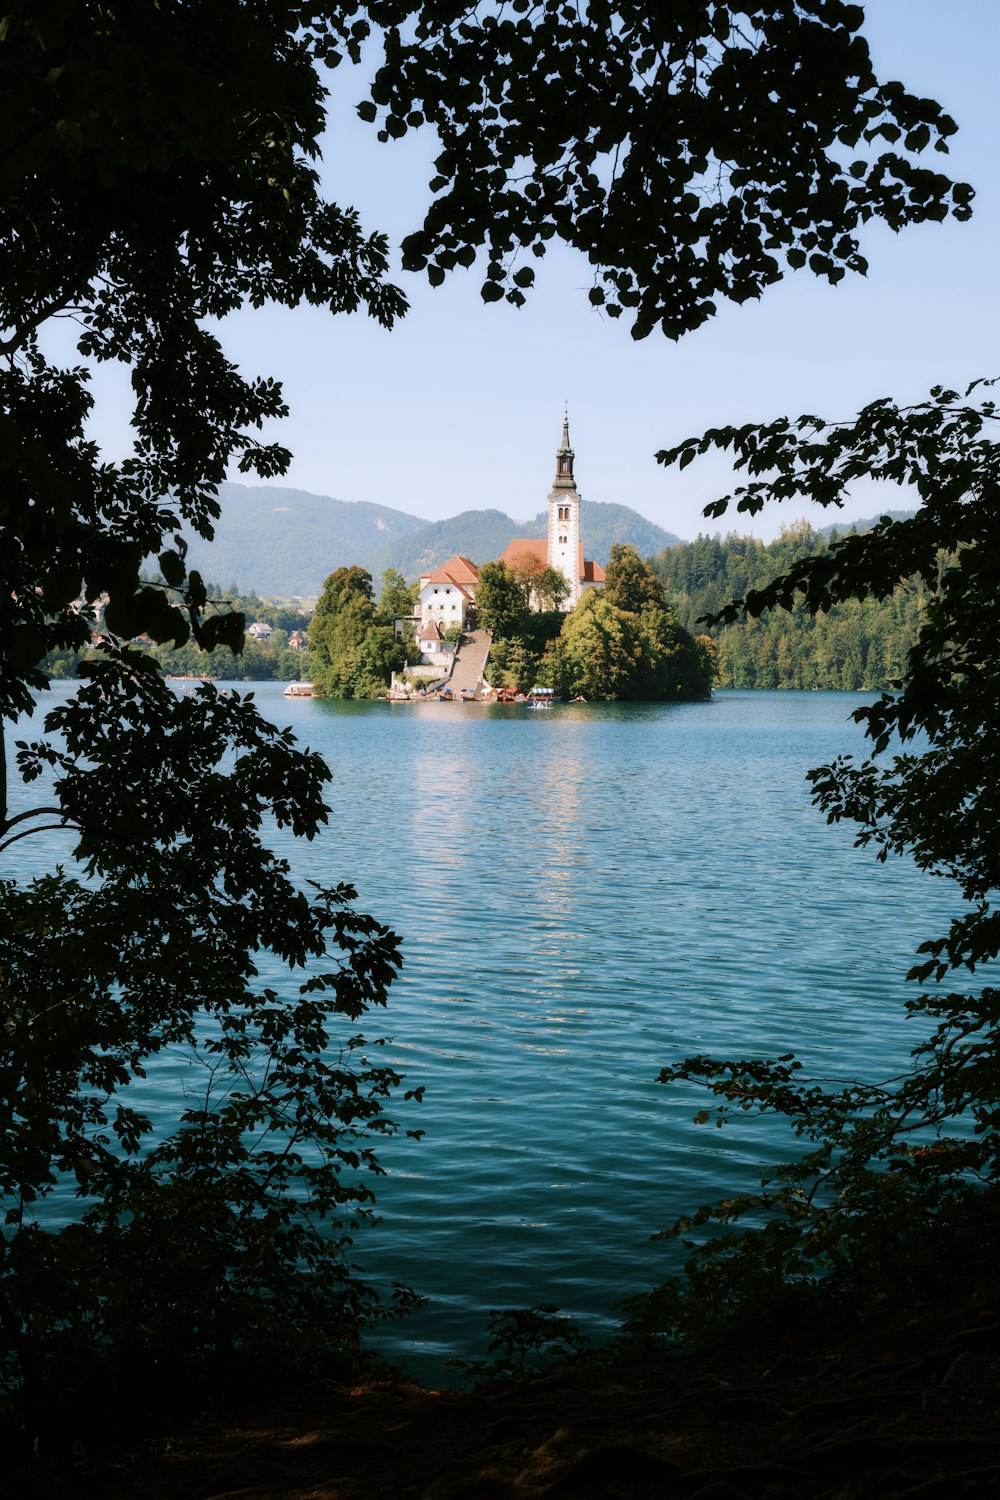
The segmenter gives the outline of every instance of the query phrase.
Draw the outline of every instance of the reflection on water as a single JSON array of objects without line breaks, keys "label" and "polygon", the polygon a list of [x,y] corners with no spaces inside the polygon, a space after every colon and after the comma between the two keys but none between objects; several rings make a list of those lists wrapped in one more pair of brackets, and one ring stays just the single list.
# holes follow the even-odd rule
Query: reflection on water
[{"label": "reflection on water", "polygon": [[555,1301],[599,1333],[620,1297],[670,1272],[675,1251],[648,1238],[680,1212],[750,1181],[759,1162],[779,1159],[788,1148],[766,1122],[750,1121],[733,1135],[692,1126],[696,1096],[654,1083],[662,1064],[693,1052],[762,1056],[797,1048],[813,1067],[832,1073],[882,1076],[901,1064],[912,1041],[901,1015],[902,979],[917,941],[940,926],[950,894],[901,863],[884,867],[852,848],[849,830],[829,827],[810,805],[804,771],[861,742],[850,694],[722,694],[706,705],[558,705],[549,713],[475,705],[334,704],[281,698],[279,686],[256,687],[260,708],[324,756],[334,772],[331,825],[319,840],[299,848],[282,833],[280,845],[302,879],[357,884],[360,904],[401,933],[405,963],[387,1012],[368,1019],[371,1035],[385,1025],[408,1083],[427,1085],[425,1105],[400,1107],[407,1125],[426,1130],[424,1141],[386,1141],[379,1197],[383,1225],[358,1246],[363,1267],[378,1278],[407,1281],[433,1298],[431,1308],[382,1340],[387,1353],[422,1360],[422,1373],[436,1376],[441,1352],[481,1353],[486,1309]]}]

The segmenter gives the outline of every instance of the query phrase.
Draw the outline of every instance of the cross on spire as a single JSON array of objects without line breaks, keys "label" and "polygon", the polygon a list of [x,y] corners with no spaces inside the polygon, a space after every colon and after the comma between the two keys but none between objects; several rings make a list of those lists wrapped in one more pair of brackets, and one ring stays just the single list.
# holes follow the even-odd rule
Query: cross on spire
[{"label": "cross on spire", "polygon": [[570,444],[568,421],[568,402],[564,408],[564,414],[561,445],[557,451],[557,463],[555,481],[555,487],[562,489],[575,489],[575,484],[573,472],[573,464],[574,454]]}]

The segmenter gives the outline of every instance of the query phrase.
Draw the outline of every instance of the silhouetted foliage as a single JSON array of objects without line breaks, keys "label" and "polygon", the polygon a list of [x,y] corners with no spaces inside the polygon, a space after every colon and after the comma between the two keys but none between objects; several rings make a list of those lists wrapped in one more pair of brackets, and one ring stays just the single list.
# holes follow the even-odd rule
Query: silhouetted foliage
[{"label": "silhouetted foliage", "polygon": [[956,125],[937,105],[877,79],[862,35],[863,9],[839,0],[769,0],[763,4],[681,0],[668,6],[643,0],[484,9],[381,2],[370,13],[386,29],[385,60],[359,113],[380,125],[382,139],[398,138],[427,121],[438,130],[442,145],[431,186],[436,195],[422,227],[403,242],[404,264],[438,284],[455,265],[470,265],[480,245],[489,250],[483,299],[522,303],[535,278],[521,252],[541,256],[556,235],[581,250],[594,270],[590,302],[631,318],[634,338],[659,329],[674,339],[714,315],[719,296],[739,302],[759,296],[789,268],[806,267],[833,282],[866,267],[857,235],[873,215],[893,225],[968,214],[972,192],[910,159],[929,145],[944,151]]},{"label": "silhouetted foliage", "polygon": [[[8,822],[4,852],[42,818],[67,830],[84,881],[58,870],[25,886],[0,882],[2,999],[0,1200],[5,1216],[0,1265],[0,1384],[18,1392],[29,1432],[53,1437],[113,1380],[155,1402],[211,1379],[222,1383],[243,1371],[354,1358],[361,1329],[380,1315],[378,1297],[351,1272],[347,1256],[353,1232],[368,1216],[377,1140],[397,1128],[384,1108],[400,1077],[368,1056],[357,1022],[370,1005],[382,1005],[400,961],[395,935],[353,909],[351,889],[301,891],[263,839],[269,822],[311,839],[327,818],[322,795],[329,773],[318,757],[294,750],[291,736],[262,720],[252,702],[205,685],[179,699],[164,685],[150,656],[108,645],[104,661],[83,664],[83,686],[46,719],[46,736],[21,745],[17,762],[24,781],[44,785],[39,807]],[[139,1092],[148,1068],[167,1065],[179,1083],[164,1119]],[[278,992],[259,978],[265,956],[302,976]]]},{"label": "silhouetted foliage", "polygon": [[[310,838],[324,822],[325,767],[260,718],[250,701],[204,689],[180,700],[129,638],[239,650],[243,615],[213,605],[202,578],[185,570],[184,527],[209,538],[226,467],[271,478],[287,465],[287,450],[259,439],[261,424],[286,412],[277,384],[241,376],[211,329],[248,301],[365,310],[388,327],[406,305],[386,279],[386,242],[364,236],[354,214],[323,202],[313,166],[323,125],[322,90],[295,6],[103,7],[59,1],[14,9],[0,28],[0,116],[6,145],[0,165],[0,399],[0,523],[0,715],[11,721],[46,688],[45,654],[88,647],[100,613],[104,658],[21,754],[16,769],[34,788],[11,803],[6,738],[0,758],[0,854],[15,871],[25,837],[55,826],[80,876],[57,871],[25,887],[3,878],[0,1181],[0,1386],[27,1441],[72,1441],[92,1396],[115,1389],[119,1414],[182,1392],[243,1363],[310,1362],[351,1349],[378,1306],[346,1260],[352,1229],[363,1217],[393,1071],[366,1059],[356,1020],[369,1003],[381,1003],[399,962],[394,936],[351,908],[349,890],[302,892],[262,839],[268,820]],[[120,363],[132,386],[132,452],[110,463],[91,439],[87,364]],[[135,1097],[147,1067],[169,1052],[190,1082],[170,1121],[153,1121]],[[77,342],[68,369],[40,337],[60,314]],[[281,997],[257,979],[259,964],[305,970]],[[143,579],[144,559],[158,553],[163,585]]]},{"label": "silhouetted foliage", "polygon": [[[761,1187],[683,1217],[667,1235],[712,1223],[735,1227],[697,1247],[687,1275],[629,1309],[632,1330],[690,1331],[735,1314],[779,1307],[805,1286],[856,1298],[886,1294],[911,1275],[927,1276],[930,1260],[951,1266],[975,1259],[995,1232],[1000,1203],[1000,988],[990,981],[1000,948],[997,703],[1000,698],[1000,572],[996,544],[1000,515],[1000,446],[991,435],[998,409],[988,395],[970,401],[980,381],[964,394],[936,387],[927,402],[904,409],[887,400],[872,403],[853,423],[828,424],[815,417],[706,434],[662,455],[667,463],[715,445],[734,449],[737,465],[757,477],[735,492],[739,509],[753,513],[771,497],[839,504],[852,478],[862,473],[912,487],[922,504],[915,515],[836,540],[821,554],[797,560],[783,575],[725,608],[725,619],[795,604],[822,610],[849,599],[884,599],[913,574],[925,579],[926,608],[902,678],[873,702],[855,711],[873,747],[869,757],[844,756],[810,773],[815,800],[830,820],[855,822],[859,846],[872,846],[879,859],[907,854],[923,871],[952,880],[966,909],[922,943],[908,979],[926,988],[906,1001],[908,1012],[929,1024],[913,1048],[913,1069],[899,1078],[840,1082],[807,1077],[792,1054],[773,1061],[690,1058],[663,1070],[662,1081],[698,1081],[711,1097],[698,1122],[724,1125],[761,1109],[784,1117],[808,1149],[762,1178]],[[708,508],[722,515],[733,496]]]}]

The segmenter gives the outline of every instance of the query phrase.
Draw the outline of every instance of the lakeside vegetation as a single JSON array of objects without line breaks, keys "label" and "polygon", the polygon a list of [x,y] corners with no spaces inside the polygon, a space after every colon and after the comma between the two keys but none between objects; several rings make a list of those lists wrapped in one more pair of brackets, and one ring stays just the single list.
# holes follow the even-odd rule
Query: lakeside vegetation
[{"label": "lakeside vegetation", "polygon": [[327,579],[310,626],[310,638],[313,661],[313,685],[319,696],[341,698],[382,698],[394,671],[402,670],[409,651],[413,655],[412,637],[398,637],[394,631],[394,616],[399,609],[411,610],[413,594],[399,575],[384,575],[381,601],[376,607],[372,577],[362,567],[339,567]]},{"label": "lakeside vegetation", "polygon": [[[739,689],[879,690],[904,675],[908,655],[917,639],[928,592],[919,573],[897,585],[886,598],[847,599],[825,610],[811,611],[801,602],[710,626],[703,622],[730,602],[760,590],[804,558],[828,556],[840,533],[800,522],[787,527],[771,544],[733,533],[676,543],[641,563],[634,548],[616,545],[612,555],[642,569],[648,596],[643,602],[632,584],[600,594],[589,593],[574,612],[530,608],[531,592],[545,581],[492,562],[482,568],[478,619],[494,631],[490,661],[494,684],[526,692],[539,682],[568,697],[645,699],[704,696],[706,652],[712,658],[715,686]],[[166,643],[144,645],[167,676],[245,681],[314,681],[324,696],[379,698],[390,679],[417,655],[411,627],[394,637],[393,620],[411,611],[416,587],[393,568],[382,573],[377,599],[370,574],[356,565],[333,572],[313,614],[299,600],[265,601],[257,592],[207,585],[208,601],[273,631],[265,640],[247,635],[239,656],[223,645],[207,653],[190,641],[179,647]],[[75,677],[79,663],[99,653],[93,648],[50,652],[45,667],[56,678]],[[306,646],[294,650],[288,638],[306,633]]]},{"label": "lakeside vegetation", "polygon": [[[538,682],[567,696],[636,698],[695,697],[704,695],[704,652],[712,654],[715,686],[739,689],[879,690],[902,677],[924,613],[928,592],[920,573],[898,584],[886,598],[845,599],[825,610],[810,610],[802,603],[710,626],[703,622],[730,602],[760,590],[805,557],[828,557],[840,534],[801,522],[787,527],[771,544],[733,533],[676,543],[647,559],[643,568],[656,587],[645,601],[633,596],[622,605],[611,592],[586,596],[576,611],[530,610],[530,594],[540,581],[493,563],[483,565],[478,618],[495,633],[490,661],[495,685],[527,691]],[[382,574],[377,601],[370,574],[356,566],[335,570],[314,615],[295,601],[265,602],[257,593],[207,586],[208,599],[273,629],[265,641],[248,636],[238,657],[225,645],[206,653],[190,641],[181,647],[147,644],[167,676],[254,681],[315,681],[324,696],[380,698],[392,674],[416,657],[412,629],[393,637],[393,619],[411,611],[416,586],[392,568]],[[46,667],[56,677],[73,676],[86,653],[63,651],[51,653]],[[294,651],[287,642],[293,632],[308,632],[308,647]],[[636,552],[619,544],[614,550],[619,558]]]},{"label": "lakeside vegetation", "polygon": [[[697,641],[679,623],[658,581],[633,547],[614,545],[604,590],[588,590],[572,611],[559,610],[568,587],[562,575],[552,568],[510,567],[495,561],[482,566],[476,597],[476,621],[494,636],[486,674],[492,685],[525,692],[538,683],[562,696],[606,700],[702,699],[710,694],[713,677],[713,648],[706,636]],[[393,631],[393,619],[412,608],[413,592],[397,572],[384,573],[380,601],[376,604],[371,576],[360,567],[338,568],[328,579],[310,628],[316,691],[322,696],[344,698],[381,697],[392,672],[400,672],[417,653],[411,630],[398,637]]]},{"label": "lakeside vegetation", "polygon": [[[305,639],[312,613],[297,601],[264,601],[256,592],[242,593],[236,584],[227,589],[211,584],[206,585],[206,607],[241,616],[247,625],[255,622],[268,627],[271,633],[260,640],[245,631],[241,651],[236,655],[227,643],[206,651],[189,639],[180,646],[141,638],[135,644],[152,656],[166,677],[239,681],[311,681],[312,657],[307,644],[296,647],[289,644],[291,638]],[[47,654],[44,668],[54,679],[77,677],[81,663],[102,658],[101,646],[93,644],[76,649],[61,648]],[[94,621],[96,636],[105,623],[99,614]]]},{"label": "lakeside vegetation", "polygon": [[808,557],[829,557],[840,535],[836,529],[819,532],[804,521],[784,528],[780,537],[769,544],[738,534],[704,536],[663,549],[649,560],[653,571],[662,582],[682,624],[689,630],[707,630],[715,645],[718,685],[725,688],[879,690],[904,676],[909,654],[917,640],[928,596],[919,572],[896,585],[886,597],[846,598],[824,609],[809,609],[800,598],[791,609],[772,607],[758,617],[748,616],[709,626],[699,622],[722,611],[733,600],[747,599]]},{"label": "lakeside vegetation", "polygon": [[482,570],[477,602],[478,618],[495,636],[490,658],[490,677],[494,686],[508,686],[526,693],[536,682],[567,698],[658,701],[705,698],[710,694],[714,672],[712,643],[705,637],[695,638],[679,622],[661,584],[633,547],[617,544],[612,549],[604,590],[588,590],[573,609],[563,615],[558,609],[536,612],[531,609],[532,589],[553,587],[543,571],[536,579],[495,562]]}]

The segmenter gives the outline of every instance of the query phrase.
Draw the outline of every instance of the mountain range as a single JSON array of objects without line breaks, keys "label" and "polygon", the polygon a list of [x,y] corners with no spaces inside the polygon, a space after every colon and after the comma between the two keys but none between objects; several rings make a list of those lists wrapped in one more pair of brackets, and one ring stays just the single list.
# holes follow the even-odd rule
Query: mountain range
[{"label": "mountain range", "polygon": [[[357,564],[371,573],[376,583],[385,569],[394,568],[410,581],[459,553],[480,564],[498,557],[513,536],[545,536],[547,521],[545,512],[526,522],[516,522],[499,510],[472,510],[437,523],[375,503],[347,501],[288,488],[227,483],[220,487],[221,514],[211,544],[188,533],[188,564],[210,582],[276,597],[314,597],[320,593],[325,579],[336,567]],[[581,527],[586,555],[605,566],[614,542],[631,543],[644,557],[680,540],[627,506],[583,500]]]}]

